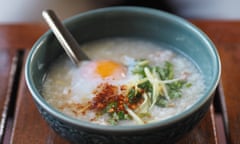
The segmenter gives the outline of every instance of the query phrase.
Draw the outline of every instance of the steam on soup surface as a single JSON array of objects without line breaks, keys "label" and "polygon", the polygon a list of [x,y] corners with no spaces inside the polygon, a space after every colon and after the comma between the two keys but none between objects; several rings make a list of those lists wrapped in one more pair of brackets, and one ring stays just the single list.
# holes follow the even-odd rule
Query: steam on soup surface
[{"label": "steam on soup surface", "polygon": [[143,124],[155,121],[166,119],[185,110],[194,104],[202,94],[205,86],[202,75],[199,71],[189,59],[173,51],[166,49],[147,41],[132,39],[115,38],[117,39],[108,39],[87,43],[81,47],[91,59],[91,61],[82,61],[79,67],[74,66],[68,58],[63,56],[58,59],[51,67],[47,75],[43,86],[42,93],[49,104],[65,114],[75,118],[105,125],[118,125]]}]

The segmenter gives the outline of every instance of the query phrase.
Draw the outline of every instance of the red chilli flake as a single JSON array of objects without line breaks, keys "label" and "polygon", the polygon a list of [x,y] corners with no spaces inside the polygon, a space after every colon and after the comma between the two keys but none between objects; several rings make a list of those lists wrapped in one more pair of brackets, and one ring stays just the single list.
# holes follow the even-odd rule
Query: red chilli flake
[{"label": "red chilli flake", "polygon": [[119,104],[123,103],[124,99],[124,96],[120,94],[119,93],[118,87],[107,83],[102,83],[104,84],[100,84],[96,90],[97,91],[94,91],[95,96],[92,101],[92,103],[90,109],[94,109],[98,111],[100,110],[100,111],[104,109],[109,103],[114,102],[118,102],[118,106],[121,107]]},{"label": "red chilli flake", "polygon": [[129,103],[127,95],[128,91],[128,89],[126,85],[123,85],[119,87],[108,83],[103,83],[99,85],[93,93],[95,96],[90,103],[89,110],[93,110],[97,112],[101,112],[106,109],[109,104],[114,103],[116,104],[115,107],[110,108],[107,112],[110,113],[123,111],[124,113],[128,113],[127,112],[125,109],[124,105],[126,105],[133,110],[136,109],[138,104],[142,103],[142,100],[141,100],[137,103],[134,104],[130,103]]}]

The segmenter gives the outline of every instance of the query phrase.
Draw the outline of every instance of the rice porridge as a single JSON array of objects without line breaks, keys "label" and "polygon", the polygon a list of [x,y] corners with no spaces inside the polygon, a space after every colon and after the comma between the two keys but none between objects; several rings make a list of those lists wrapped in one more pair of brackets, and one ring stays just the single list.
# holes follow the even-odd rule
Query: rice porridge
[{"label": "rice porridge", "polygon": [[187,58],[171,50],[166,49],[148,41],[133,39],[115,38],[96,41],[82,45],[82,48],[91,59],[91,61],[82,61],[78,67],[72,64],[70,60],[66,57],[62,56],[52,65],[47,74],[41,92],[48,103],[61,112],[74,118],[104,125],[117,125],[144,124],[165,119],[177,114],[191,107],[201,97],[205,87],[203,77],[195,65]]}]

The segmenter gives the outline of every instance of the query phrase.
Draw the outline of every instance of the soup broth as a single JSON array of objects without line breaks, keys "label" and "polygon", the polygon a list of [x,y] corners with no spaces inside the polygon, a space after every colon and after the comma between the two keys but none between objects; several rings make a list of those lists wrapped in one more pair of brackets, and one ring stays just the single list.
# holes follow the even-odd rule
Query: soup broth
[{"label": "soup broth", "polygon": [[143,124],[166,119],[180,113],[194,105],[202,95],[205,87],[203,77],[195,65],[187,58],[182,55],[164,47],[155,44],[144,40],[119,38],[96,41],[84,44],[82,47],[85,52],[91,59],[91,61],[82,61],[78,67],[72,64],[70,60],[65,56],[61,56],[51,67],[48,72],[41,92],[48,103],[61,112],[74,118],[104,125],[120,125]]}]

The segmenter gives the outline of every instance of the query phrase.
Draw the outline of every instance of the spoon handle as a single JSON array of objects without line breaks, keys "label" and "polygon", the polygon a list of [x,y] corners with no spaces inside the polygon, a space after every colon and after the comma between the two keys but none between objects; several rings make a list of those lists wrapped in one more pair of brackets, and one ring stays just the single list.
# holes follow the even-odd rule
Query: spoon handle
[{"label": "spoon handle", "polygon": [[45,20],[51,29],[62,46],[72,61],[77,65],[78,65],[81,60],[87,60],[89,59],[81,50],[77,42],[72,35],[61,22],[60,20],[52,10],[44,10],[42,13],[42,15]]}]

